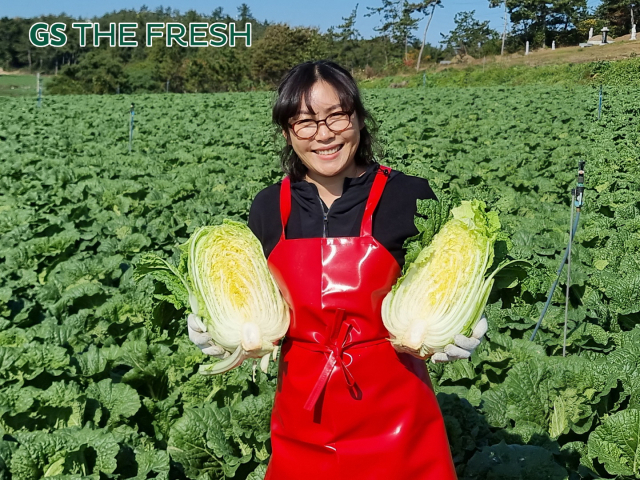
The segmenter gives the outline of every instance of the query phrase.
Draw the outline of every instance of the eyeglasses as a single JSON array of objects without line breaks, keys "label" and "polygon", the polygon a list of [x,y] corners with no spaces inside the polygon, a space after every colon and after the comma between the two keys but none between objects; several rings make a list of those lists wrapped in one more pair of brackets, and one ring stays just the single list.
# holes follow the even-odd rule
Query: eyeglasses
[{"label": "eyeglasses", "polygon": [[350,127],[351,123],[351,113],[339,111],[341,112],[335,112],[320,120],[306,119],[298,121],[290,125],[291,130],[298,139],[303,140],[308,140],[314,138],[318,131],[320,122],[324,122],[327,128],[332,132],[336,134],[341,133]]}]

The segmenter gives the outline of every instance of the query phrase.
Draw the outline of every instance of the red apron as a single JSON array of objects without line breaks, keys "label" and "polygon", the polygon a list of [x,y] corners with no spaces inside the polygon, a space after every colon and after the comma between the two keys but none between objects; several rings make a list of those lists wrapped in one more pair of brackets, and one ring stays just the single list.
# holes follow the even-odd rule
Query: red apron
[{"label": "red apron", "polygon": [[280,206],[283,229],[281,239],[269,256],[268,265],[291,310],[291,323],[280,353],[278,385],[271,421],[272,453],[265,480],[398,480],[451,480],[456,478],[443,420],[424,362],[410,355],[396,352],[388,340],[389,334],[381,320],[381,302],[400,274],[400,268],[394,257],[372,237],[372,217],[390,172],[389,167],[379,167],[365,207],[360,237],[286,239],[284,231],[292,208],[289,177],[282,180]]}]

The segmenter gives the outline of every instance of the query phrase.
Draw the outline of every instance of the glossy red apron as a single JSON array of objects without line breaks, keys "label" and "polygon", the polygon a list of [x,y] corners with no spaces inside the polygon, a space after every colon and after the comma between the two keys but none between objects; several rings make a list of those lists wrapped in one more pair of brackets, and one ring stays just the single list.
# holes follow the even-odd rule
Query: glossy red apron
[{"label": "glossy red apron", "polygon": [[377,172],[364,212],[360,237],[286,239],[284,231],[292,207],[289,177],[282,181],[280,200],[283,234],[268,259],[269,267],[291,309],[291,324],[280,353],[278,386],[271,422],[272,454],[265,480],[451,480],[456,478],[443,421],[424,362],[409,355],[397,353],[388,340],[389,335],[381,319],[381,302],[401,272],[394,257],[372,237],[372,217],[391,169],[382,166]]}]

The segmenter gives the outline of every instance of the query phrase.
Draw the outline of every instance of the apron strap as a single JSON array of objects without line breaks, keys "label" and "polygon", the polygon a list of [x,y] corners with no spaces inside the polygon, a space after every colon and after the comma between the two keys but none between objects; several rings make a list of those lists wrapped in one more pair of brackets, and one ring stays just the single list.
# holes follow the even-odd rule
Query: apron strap
[{"label": "apron strap", "polygon": [[290,179],[288,175],[281,181],[280,198],[280,210],[282,226],[282,230],[281,239],[284,240],[285,238],[285,229],[290,215],[291,207],[291,202]]},{"label": "apron strap", "polygon": [[[375,177],[365,208],[362,221],[360,236],[372,236],[372,220],[373,214],[377,206],[392,168],[380,165]],[[281,239],[285,240],[285,230],[291,211],[291,202],[290,179],[288,175],[281,181],[280,198],[280,208],[282,227]]]},{"label": "apron strap", "polygon": [[385,186],[387,180],[391,172],[391,168],[380,165],[375,177],[366,205],[362,221],[360,236],[372,236],[372,220],[373,214],[377,206]]}]

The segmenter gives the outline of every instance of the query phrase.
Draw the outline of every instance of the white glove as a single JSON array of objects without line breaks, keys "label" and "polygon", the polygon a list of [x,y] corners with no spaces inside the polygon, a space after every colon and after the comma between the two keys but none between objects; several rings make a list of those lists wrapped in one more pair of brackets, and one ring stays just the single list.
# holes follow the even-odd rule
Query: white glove
[{"label": "white glove", "polygon": [[206,332],[206,327],[200,317],[192,313],[190,313],[187,319],[189,339],[199,348],[200,348],[203,354],[213,356],[219,358],[226,358],[231,354],[224,349],[224,348],[214,343],[210,334]]},{"label": "white glove", "polygon": [[444,351],[435,353],[431,358],[433,363],[447,362],[460,359],[469,358],[475,349],[480,343],[488,328],[487,318],[483,315],[478,323],[473,330],[470,338],[460,334],[454,336],[454,343],[445,346]]}]

